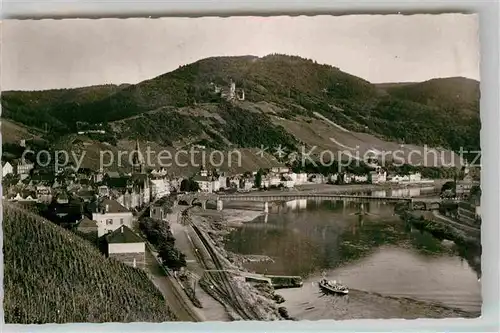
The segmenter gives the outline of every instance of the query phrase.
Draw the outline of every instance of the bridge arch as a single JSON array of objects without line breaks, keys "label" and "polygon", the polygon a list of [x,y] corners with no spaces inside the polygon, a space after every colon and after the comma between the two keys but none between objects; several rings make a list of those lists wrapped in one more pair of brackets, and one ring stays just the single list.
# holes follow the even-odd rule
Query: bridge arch
[{"label": "bridge arch", "polygon": [[423,201],[414,201],[412,204],[412,209],[415,210],[428,210],[427,207],[427,203]]},{"label": "bridge arch", "polygon": [[202,209],[206,209],[206,205],[208,201],[213,201],[216,205],[217,200],[217,196],[213,194],[207,193],[184,193],[177,196],[177,202],[179,205],[192,206],[201,206]]},{"label": "bridge arch", "polygon": [[440,203],[438,202],[431,202],[427,204],[429,205],[428,206],[427,210],[439,210],[440,206]]},{"label": "bridge arch", "polygon": [[218,205],[218,198],[214,197],[213,197],[205,199],[205,203],[206,209],[215,210],[217,209]]}]

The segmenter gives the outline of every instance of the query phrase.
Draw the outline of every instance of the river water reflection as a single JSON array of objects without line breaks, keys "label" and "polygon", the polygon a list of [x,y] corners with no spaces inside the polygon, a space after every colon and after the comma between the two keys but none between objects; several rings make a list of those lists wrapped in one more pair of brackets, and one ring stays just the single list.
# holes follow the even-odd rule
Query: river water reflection
[{"label": "river water reflection", "polygon": [[[379,293],[383,295],[433,301],[468,311],[481,311],[481,290],[477,275],[465,259],[460,257],[458,248],[453,242],[439,240],[427,233],[412,228],[395,216],[392,203],[374,202],[362,205],[348,202],[295,200],[273,207],[270,213],[236,229],[227,236],[226,249],[237,253],[266,255],[272,257],[275,263],[253,262],[247,264],[247,268],[259,273],[291,275],[299,275],[305,278],[304,287],[280,291],[291,306],[306,302],[317,309],[326,306],[318,295],[317,281],[323,276],[332,279],[339,279],[355,290]],[[333,318],[329,312],[312,312],[308,316],[306,312],[297,314],[302,319]],[[479,260],[479,255],[472,259]]]}]

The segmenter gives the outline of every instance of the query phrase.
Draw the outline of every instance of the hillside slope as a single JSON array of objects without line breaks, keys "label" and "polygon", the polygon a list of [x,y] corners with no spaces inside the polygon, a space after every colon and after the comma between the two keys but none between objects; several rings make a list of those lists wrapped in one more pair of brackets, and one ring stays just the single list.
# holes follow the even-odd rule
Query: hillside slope
[{"label": "hillside slope", "polygon": [[44,219],[13,204],[3,202],[4,258],[4,310],[6,323],[34,324],[51,323],[92,322],[159,322],[173,320],[173,316],[167,307],[161,294],[150,281],[144,272],[104,257],[91,245],[74,234]]},{"label": "hillside slope", "polygon": [[79,112],[80,108],[84,105],[103,99],[115,93],[129,85],[99,85],[94,86],[70,89],[58,89],[39,91],[10,91],[2,92],[2,117],[10,119],[31,126],[46,130],[62,132],[72,130],[76,128],[75,121],[79,120],[86,121],[85,117],[78,119],[74,119],[69,124],[67,115],[72,115]]},{"label": "hillside slope", "polygon": [[479,108],[479,103],[480,92],[478,82],[474,80],[461,77],[452,77],[450,78],[432,79],[424,82],[414,83],[407,83],[388,85],[377,85],[385,90],[390,94],[399,98],[413,101],[419,103],[429,105],[438,106],[446,108],[457,107],[463,109],[467,109],[478,112]]},{"label": "hillside slope", "polygon": [[467,150],[472,150],[479,149],[480,145],[479,139],[480,125],[479,113],[480,91],[479,83],[474,80],[461,77],[450,78],[434,79],[418,83],[397,85],[384,88],[390,95],[401,100],[405,100],[429,107],[432,112],[425,115],[428,119],[429,123],[436,122],[437,126],[435,125],[436,130],[441,130],[442,143],[457,150],[462,146]]},{"label": "hillside slope", "polygon": [[[457,151],[462,147],[479,149],[479,82],[463,78],[435,79],[423,83],[376,85],[341,71],[337,68],[294,56],[273,54],[262,58],[251,56],[206,58],[138,84],[105,90],[82,102],[52,93],[36,92],[5,92],[1,100],[8,110],[3,116],[34,126],[40,127],[54,119],[52,126],[60,135],[76,132],[78,122],[100,123],[118,139],[137,138],[168,146],[180,146],[198,142],[216,148],[238,147],[257,148],[275,141],[289,147],[298,145],[287,130],[269,118],[275,116],[295,121],[313,119],[318,115],[352,132],[369,134],[384,141],[442,147]],[[216,92],[215,86],[226,88],[232,80],[245,91],[245,102],[227,103]]]}]

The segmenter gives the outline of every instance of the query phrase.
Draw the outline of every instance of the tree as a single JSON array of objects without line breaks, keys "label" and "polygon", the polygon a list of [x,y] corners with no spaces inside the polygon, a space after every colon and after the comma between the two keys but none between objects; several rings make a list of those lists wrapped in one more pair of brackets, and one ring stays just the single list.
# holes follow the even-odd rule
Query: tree
[{"label": "tree", "polygon": [[479,185],[475,185],[471,187],[470,194],[470,200],[473,202],[479,202],[482,193],[481,189]]},{"label": "tree", "polygon": [[200,190],[199,184],[191,178],[187,179],[183,179],[181,183],[180,190],[184,192],[196,192]]},{"label": "tree", "polygon": [[474,185],[471,187],[470,194],[472,196],[481,196],[481,189],[479,185]]},{"label": "tree", "polygon": [[187,263],[185,254],[181,252],[177,249],[167,243],[167,244],[162,245],[159,249],[158,255],[162,261],[163,265],[175,271],[177,271],[186,266]]},{"label": "tree", "polygon": [[447,191],[450,190],[454,193],[455,193],[455,188],[456,184],[455,181],[448,181],[442,186],[441,190],[441,194],[442,194]]},{"label": "tree", "polygon": [[256,188],[260,188],[262,184],[262,179],[263,171],[262,169],[263,168],[259,169],[255,177],[255,186]]}]

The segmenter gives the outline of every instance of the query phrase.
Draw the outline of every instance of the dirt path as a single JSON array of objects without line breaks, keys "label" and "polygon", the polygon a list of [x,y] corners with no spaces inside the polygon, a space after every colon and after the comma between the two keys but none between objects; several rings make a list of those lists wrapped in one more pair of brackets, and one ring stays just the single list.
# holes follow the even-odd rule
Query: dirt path
[{"label": "dirt path", "polygon": [[183,291],[176,287],[172,277],[167,276],[153,255],[150,251],[146,251],[146,260],[149,271],[151,274],[151,279],[154,284],[160,291],[163,295],[167,303],[175,314],[178,321],[185,321],[196,322],[205,320],[192,309],[187,296],[183,297]]}]

